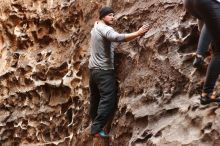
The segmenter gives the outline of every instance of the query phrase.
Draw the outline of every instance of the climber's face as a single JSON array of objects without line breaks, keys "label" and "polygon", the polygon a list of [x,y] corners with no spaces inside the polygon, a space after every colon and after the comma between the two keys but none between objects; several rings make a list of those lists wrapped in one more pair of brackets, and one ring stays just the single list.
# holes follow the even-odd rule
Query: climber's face
[{"label": "climber's face", "polygon": [[102,18],[103,21],[108,25],[113,25],[115,20],[114,17],[114,13],[111,13]]}]

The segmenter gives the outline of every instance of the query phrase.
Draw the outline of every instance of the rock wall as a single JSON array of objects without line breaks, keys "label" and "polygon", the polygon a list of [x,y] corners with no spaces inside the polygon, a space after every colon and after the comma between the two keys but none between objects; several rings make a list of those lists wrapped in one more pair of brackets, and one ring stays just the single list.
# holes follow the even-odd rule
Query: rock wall
[{"label": "rock wall", "polygon": [[[5,1],[1,0],[0,17],[0,99],[0,142],[2,146],[50,145],[69,146],[92,146],[92,139],[88,134],[90,121],[88,114],[89,97],[88,80],[88,71],[87,67],[88,61],[89,33],[94,22],[98,17],[97,10],[103,5],[111,5],[116,12],[117,23],[114,27],[120,32],[131,32],[136,30],[143,24],[150,24],[150,30],[143,36],[131,42],[118,44],[115,57],[119,85],[118,102],[118,108],[112,123],[111,132],[113,137],[109,145],[116,146],[210,146],[220,146],[219,136],[219,116],[220,112],[217,103],[202,107],[199,103],[199,94],[204,80],[205,70],[196,70],[192,67],[193,53],[196,49],[199,34],[196,20],[186,13],[180,0],[136,0],[93,0],[89,1],[75,0],[65,0],[61,1],[55,0],[17,0]],[[210,56],[205,60],[209,62]]]}]

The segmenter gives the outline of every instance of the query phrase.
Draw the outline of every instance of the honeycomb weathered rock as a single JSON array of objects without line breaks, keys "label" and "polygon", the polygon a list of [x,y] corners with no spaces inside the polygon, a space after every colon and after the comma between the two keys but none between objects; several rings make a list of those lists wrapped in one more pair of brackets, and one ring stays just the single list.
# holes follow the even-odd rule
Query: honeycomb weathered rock
[{"label": "honeycomb weathered rock", "polygon": [[31,145],[87,146],[92,145],[92,139],[89,135],[88,96],[89,98],[88,79],[88,59],[89,33],[98,16],[97,12],[101,5],[110,4],[116,12],[117,23],[114,27],[120,32],[132,32],[136,30],[143,24],[150,24],[150,30],[143,36],[131,42],[118,44],[116,54],[116,65],[119,84],[119,94],[118,108],[113,121],[111,131],[112,139],[109,145],[116,146],[148,146],[152,145],[163,146],[220,146],[219,135],[219,117],[220,111],[217,104],[212,104],[208,106],[200,106],[198,93],[201,89],[205,71],[197,71],[192,67],[193,53],[195,51],[199,34],[196,21],[184,9],[181,0],[152,0],[148,1],[142,0],[137,1],[133,0],[94,0],[90,1],[74,0],[34,0],[1,0],[0,17],[0,118],[0,142],[2,146]]}]

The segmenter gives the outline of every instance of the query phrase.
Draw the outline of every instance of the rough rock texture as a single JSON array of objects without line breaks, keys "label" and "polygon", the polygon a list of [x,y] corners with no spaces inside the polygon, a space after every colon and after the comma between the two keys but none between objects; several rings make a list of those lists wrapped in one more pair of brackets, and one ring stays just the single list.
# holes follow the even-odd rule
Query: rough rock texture
[{"label": "rough rock texture", "polygon": [[[131,32],[136,30],[143,24],[150,24],[150,29],[148,33],[132,42],[119,44],[116,53],[116,62],[119,85],[119,96],[118,109],[112,123],[111,134],[113,138],[108,142],[113,146],[212,146],[220,146],[220,126],[220,111],[217,104],[213,104],[206,106],[201,106],[198,100],[206,69],[199,71],[192,68],[193,52],[195,51],[199,34],[196,20],[183,10],[182,0],[101,0],[65,0],[61,1],[57,0],[1,0],[0,17],[0,115],[0,142],[2,146],[52,145],[67,146],[80,146],[101,145],[99,140],[93,140],[89,135],[88,98],[89,94],[88,83],[88,71],[87,67],[88,61],[89,33],[94,22],[98,18],[97,11],[100,6],[107,4],[112,6],[116,11],[117,23],[114,27],[120,32]],[[206,59],[207,63],[210,57]]]}]

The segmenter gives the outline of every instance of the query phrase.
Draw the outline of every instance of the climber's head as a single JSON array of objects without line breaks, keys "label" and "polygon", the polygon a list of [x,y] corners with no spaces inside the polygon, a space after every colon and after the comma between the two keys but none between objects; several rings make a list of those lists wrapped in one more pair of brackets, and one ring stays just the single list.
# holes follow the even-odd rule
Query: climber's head
[{"label": "climber's head", "polygon": [[114,12],[111,7],[109,7],[105,6],[107,7],[102,7],[99,12],[99,19],[104,21],[104,23],[106,23],[108,25],[112,25],[114,22]]}]

